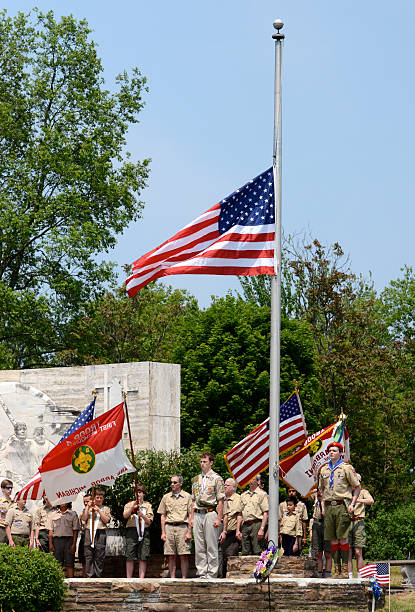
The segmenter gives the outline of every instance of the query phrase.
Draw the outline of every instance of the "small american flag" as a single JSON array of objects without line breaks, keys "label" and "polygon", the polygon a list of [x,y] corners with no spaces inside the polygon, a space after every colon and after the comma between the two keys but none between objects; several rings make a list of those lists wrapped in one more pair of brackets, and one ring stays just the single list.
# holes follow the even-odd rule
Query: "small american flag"
[{"label": "small american flag", "polygon": [[367,577],[374,576],[380,585],[388,585],[390,581],[390,568],[389,563],[385,562],[381,562],[379,563],[375,563],[369,564],[360,569],[359,573],[361,577]]},{"label": "small american flag", "polygon": [[141,257],[133,263],[131,276],[127,279],[126,286],[128,295],[132,297],[143,287],[157,278],[180,274],[254,275],[263,274],[274,275],[274,254],[275,232],[273,168],[270,168],[219,202],[161,245]]},{"label": "small american flag", "polygon": [[[43,486],[40,473],[38,471],[21,490],[17,492],[14,498],[14,502],[20,499],[28,499],[35,500],[42,499],[45,490]],[[58,444],[64,440],[75,431],[93,419],[96,399],[96,396],[92,401],[78,417],[68,429],[64,435],[59,441]]]},{"label": "small american flag", "polygon": [[[232,475],[241,488],[251,481],[258,473],[266,469],[269,463],[269,417],[225,455],[225,460]],[[298,392],[294,391],[280,409],[280,431],[279,450],[280,454],[300,445],[308,435]]]}]

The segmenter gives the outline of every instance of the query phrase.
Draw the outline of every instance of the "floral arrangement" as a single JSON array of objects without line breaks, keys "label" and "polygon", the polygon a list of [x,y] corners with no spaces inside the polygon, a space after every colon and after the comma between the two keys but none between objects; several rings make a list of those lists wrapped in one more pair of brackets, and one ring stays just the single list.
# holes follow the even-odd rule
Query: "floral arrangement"
[{"label": "floral arrangement", "polygon": [[262,582],[268,577],[278,560],[279,554],[277,547],[272,543],[267,549],[261,553],[260,557],[255,566],[253,576],[257,582]]}]

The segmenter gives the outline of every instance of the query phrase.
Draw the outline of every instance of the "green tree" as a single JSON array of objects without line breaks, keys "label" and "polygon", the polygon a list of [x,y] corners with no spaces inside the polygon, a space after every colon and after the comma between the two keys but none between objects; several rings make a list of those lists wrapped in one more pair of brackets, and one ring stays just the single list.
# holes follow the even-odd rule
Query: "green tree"
[{"label": "green tree", "polygon": [[391,281],[387,287],[383,290],[380,297],[382,302],[381,313],[384,320],[394,340],[400,340],[410,342],[415,339],[415,275],[412,267],[405,266],[400,270],[403,274],[401,278]]},{"label": "green tree", "polygon": [[35,10],[29,15],[8,16],[4,10],[0,14],[0,127],[1,138],[0,169],[0,354],[4,367],[20,367],[47,363],[57,347],[62,348],[62,326],[93,296],[99,295],[105,282],[112,278],[112,266],[105,262],[98,263],[96,255],[109,250],[129,222],[140,217],[142,206],[139,196],[148,176],[148,160],[137,162],[130,161],[124,149],[128,127],[137,121],[143,102],[145,79],[137,69],[118,75],[113,94],[104,88],[103,69],[86,22],[69,16],[56,20],[52,12],[45,13]]},{"label": "green tree", "polygon": [[[266,418],[269,412],[269,370],[270,308],[229,295],[224,298],[215,300],[207,310],[192,313],[185,318],[175,354],[175,360],[182,365],[182,442],[186,447],[193,443],[209,445],[214,453],[222,452]],[[284,320],[282,332],[281,397],[284,398],[293,391],[293,378],[299,382],[303,402],[311,404],[316,385],[314,348],[310,327],[306,322]]]},{"label": "green tree", "polygon": [[175,347],[180,332],[181,322],[188,312],[197,310],[196,300],[184,291],[172,289],[161,284],[152,284],[145,287],[132,299],[126,295],[124,287],[115,292],[106,294],[89,305],[87,315],[73,322],[68,328],[68,338],[66,342],[69,348],[58,355],[59,361],[68,365],[124,362],[135,361],[153,361],[168,362],[173,360]]}]

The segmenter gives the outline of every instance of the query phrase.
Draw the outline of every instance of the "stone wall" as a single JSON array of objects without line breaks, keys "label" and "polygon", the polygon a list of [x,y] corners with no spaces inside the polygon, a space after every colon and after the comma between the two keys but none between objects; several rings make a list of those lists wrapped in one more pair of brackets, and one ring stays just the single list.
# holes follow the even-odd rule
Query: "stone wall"
[{"label": "stone wall", "polygon": [[[71,579],[67,581],[69,589],[62,612],[113,612],[117,611],[138,612],[182,612],[196,609],[200,612],[230,611],[241,610],[258,612],[268,610],[268,587],[266,583],[258,585],[254,580],[236,579],[217,580],[125,579],[116,579],[105,578],[98,580]],[[272,609],[282,611],[341,609],[347,608],[363,612],[367,609],[365,588],[364,584],[356,580],[299,579],[286,577],[279,579],[270,579]]]}]

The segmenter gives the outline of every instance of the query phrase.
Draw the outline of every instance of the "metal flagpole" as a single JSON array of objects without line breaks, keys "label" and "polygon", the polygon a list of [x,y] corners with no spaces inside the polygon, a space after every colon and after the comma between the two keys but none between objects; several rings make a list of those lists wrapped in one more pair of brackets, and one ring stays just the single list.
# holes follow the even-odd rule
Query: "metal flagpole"
[{"label": "metal flagpole", "polygon": [[281,153],[282,149],[281,142],[282,123],[281,118],[281,86],[282,64],[282,43],[285,37],[280,32],[284,23],[280,20],[275,20],[273,26],[278,32],[271,37],[275,40],[275,69],[274,92],[274,126],[273,165],[275,200],[274,206],[276,226],[274,248],[274,275],[271,279],[271,329],[270,352],[270,389],[269,450],[269,519],[268,536],[278,547],[278,517],[279,495],[279,430],[280,388],[280,347],[281,293]]}]

